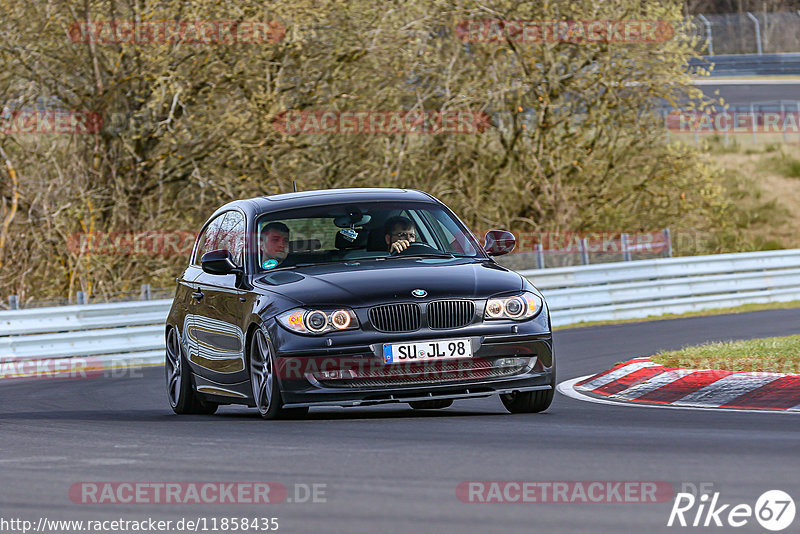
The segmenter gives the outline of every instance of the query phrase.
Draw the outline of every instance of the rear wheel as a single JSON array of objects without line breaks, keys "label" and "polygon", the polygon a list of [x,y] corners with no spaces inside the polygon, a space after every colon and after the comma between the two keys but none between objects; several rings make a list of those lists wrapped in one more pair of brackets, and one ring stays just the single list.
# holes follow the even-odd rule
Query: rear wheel
[{"label": "rear wheel", "polygon": [[279,384],[274,372],[274,364],[270,346],[263,331],[259,328],[252,337],[250,348],[250,376],[255,405],[263,419],[282,419],[302,417],[307,414],[308,408],[295,408],[287,409],[282,407],[282,401]]},{"label": "rear wheel", "polygon": [[193,386],[190,371],[183,354],[181,345],[176,327],[169,327],[166,338],[166,350],[165,369],[168,399],[173,410],[177,414],[212,414],[216,412],[219,404],[206,402],[200,399]]},{"label": "rear wheel", "polygon": [[433,400],[419,401],[409,402],[409,404],[412,408],[416,410],[439,409],[447,408],[453,404],[453,399],[439,399],[437,400]]}]

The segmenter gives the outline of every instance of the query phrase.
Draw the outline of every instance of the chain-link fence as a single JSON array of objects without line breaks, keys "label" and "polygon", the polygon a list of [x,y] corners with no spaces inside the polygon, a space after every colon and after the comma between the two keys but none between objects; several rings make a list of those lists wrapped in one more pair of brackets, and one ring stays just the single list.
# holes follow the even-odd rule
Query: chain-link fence
[{"label": "chain-link fence", "polygon": [[[523,246],[518,247],[522,251],[498,257],[497,262],[506,267],[515,270],[525,270],[651,259],[671,257],[673,252],[671,232],[668,228],[662,231],[632,234],[622,233],[618,234],[590,233],[583,234],[570,232],[563,235],[550,235],[555,239],[543,239],[532,247],[532,251]],[[520,236],[519,245],[525,244],[524,236]]]},{"label": "chain-link fence", "polygon": [[698,14],[690,20],[693,33],[699,38],[698,52],[705,55],[746,54],[762,54],[800,52],[800,11],[767,13],[749,12],[741,14]]}]

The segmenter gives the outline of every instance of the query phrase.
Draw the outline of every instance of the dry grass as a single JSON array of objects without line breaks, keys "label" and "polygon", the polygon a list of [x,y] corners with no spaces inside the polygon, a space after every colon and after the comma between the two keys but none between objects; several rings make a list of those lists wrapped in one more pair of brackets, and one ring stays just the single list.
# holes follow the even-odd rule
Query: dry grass
[{"label": "dry grass", "polygon": [[[726,147],[715,144],[711,149],[714,159],[728,174],[731,181],[737,181],[746,193],[747,188],[752,188],[751,194],[743,194],[741,202],[753,204],[753,221],[743,230],[753,242],[759,243],[759,249],[792,248],[800,248],[800,202],[800,146],[793,144],[772,145],[768,144],[757,145],[747,144]],[[756,207],[756,203],[760,204],[760,210]]]},{"label": "dry grass", "polygon": [[698,346],[682,348],[681,350],[657,353],[651,360],[664,366],[697,369],[713,369],[752,372],[800,373],[800,334],[786,337],[777,337],[743,341],[710,343]]}]

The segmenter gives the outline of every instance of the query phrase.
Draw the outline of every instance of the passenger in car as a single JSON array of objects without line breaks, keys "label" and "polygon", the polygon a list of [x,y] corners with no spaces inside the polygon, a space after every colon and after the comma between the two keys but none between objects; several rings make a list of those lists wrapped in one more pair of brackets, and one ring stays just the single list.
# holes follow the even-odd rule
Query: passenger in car
[{"label": "passenger in car", "polygon": [[262,228],[260,236],[260,250],[261,254],[259,262],[262,269],[273,269],[282,263],[287,257],[289,250],[289,242],[290,232],[288,226],[280,222],[270,222]]},{"label": "passenger in car", "polygon": [[398,253],[408,248],[410,244],[416,242],[416,231],[413,222],[408,218],[401,216],[393,216],[386,220],[384,227],[385,239],[389,252],[394,253]]}]

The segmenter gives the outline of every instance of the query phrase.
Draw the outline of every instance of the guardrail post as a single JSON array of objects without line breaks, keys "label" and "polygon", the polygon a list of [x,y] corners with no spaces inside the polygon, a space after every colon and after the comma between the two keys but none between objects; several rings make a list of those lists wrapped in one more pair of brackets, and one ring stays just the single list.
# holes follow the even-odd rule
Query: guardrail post
[{"label": "guardrail post", "polygon": [[544,259],[543,248],[541,243],[534,244],[534,249],[537,269],[545,269]]},{"label": "guardrail post", "polygon": [[757,126],[755,112],[755,108],[753,103],[751,103],[750,106],[751,119],[752,131],[751,135],[752,137],[752,141],[755,145],[756,141],[756,134]]},{"label": "guardrail post", "polygon": [[746,12],[746,15],[754,22],[756,35],[757,52],[758,56],[763,54],[761,39],[760,25],[757,18],[750,12]]},{"label": "guardrail post", "polygon": [[786,121],[784,114],[784,109],[785,111],[784,105],[782,99],[780,102],[780,115],[782,124],[781,128],[782,134],[783,143],[787,143],[787,138],[786,129],[783,125],[785,125]]},{"label": "guardrail post", "polygon": [[702,21],[706,28],[707,41],[708,45],[708,55],[714,55],[713,50],[713,37],[710,23],[706,17],[702,14],[698,14],[698,18]]},{"label": "guardrail post", "polygon": [[151,288],[150,284],[142,284],[140,294],[141,300],[151,300]]},{"label": "guardrail post", "polygon": [[589,259],[587,238],[581,238],[579,242],[580,251],[581,259],[583,265],[589,265],[590,262]]},{"label": "guardrail post", "polygon": [[665,253],[665,257],[672,257],[673,251],[671,241],[671,233],[669,228],[663,229],[664,236],[667,246]]},{"label": "guardrail post", "polygon": [[627,233],[621,233],[621,245],[623,256],[623,261],[632,261],[631,254],[628,245],[628,237],[629,237]]},{"label": "guardrail post", "polygon": [[[798,101],[796,101],[796,110],[797,114],[795,118],[795,122],[796,121],[800,120],[800,100]],[[799,9],[798,14],[800,14],[800,10]],[[785,118],[784,121],[785,123]]]},{"label": "guardrail post", "polygon": [[76,298],[78,306],[79,305],[83,305],[87,303],[86,293],[82,291],[78,291],[76,294]]},{"label": "guardrail post", "polygon": [[18,296],[16,295],[10,295],[8,299],[9,301],[9,308],[12,310],[18,310],[19,308]]}]

